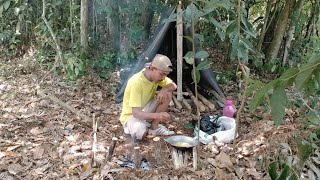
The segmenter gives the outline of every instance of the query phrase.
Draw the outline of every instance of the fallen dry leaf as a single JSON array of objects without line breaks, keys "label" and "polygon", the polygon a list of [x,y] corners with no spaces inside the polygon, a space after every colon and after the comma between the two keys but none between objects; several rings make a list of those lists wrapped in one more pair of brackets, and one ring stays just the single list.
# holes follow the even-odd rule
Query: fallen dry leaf
[{"label": "fallen dry leaf", "polygon": [[34,135],[38,135],[44,132],[43,131],[43,130],[38,127],[35,127],[31,129],[30,132],[30,133]]},{"label": "fallen dry leaf", "polygon": [[224,167],[225,167],[231,172],[233,172],[234,167],[232,162],[230,158],[230,156],[223,152],[219,152],[221,153],[216,156],[216,160],[219,161],[216,163],[218,163]]},{"label": "fallen dry leaf", "polygon": [[8,167],[8,172],[11,174],[16,175],[22,171],[22,166],[19,164],[10,164]]},{"label": "fallen dry leaf", "polygon": [[14,157],[14,153],[11,151],[6,151],[4,152],[0,152],[0,159],[3,157],[7,156],[8,157]]}]

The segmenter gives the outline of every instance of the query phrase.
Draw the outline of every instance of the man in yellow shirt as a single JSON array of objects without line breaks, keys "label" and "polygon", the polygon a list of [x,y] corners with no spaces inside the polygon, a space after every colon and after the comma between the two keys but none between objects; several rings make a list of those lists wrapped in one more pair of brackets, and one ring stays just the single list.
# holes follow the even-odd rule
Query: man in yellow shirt
[{"label": "man in yellow shirt", "polygon": [[[147,64],[146,67],[139,72],[135,74],[129,79],[124,93],[122,111],[120,118],[120,121],[126,134],[130,134],[132,138],[140,140],[147,134],[158,135],[170,135],[175,134],[174,131],[170,131],[160,123],[167,123],[170,119],[170,115],[166,112],[172,97],[172,92],[176,90],[177,86],[167,75],[172,71],[171,67],[172,65],[170,60],[166,55],[157,54],[154,58],[151,63]],[[158,86],[162,87],[160,91],[156,94]]]}]

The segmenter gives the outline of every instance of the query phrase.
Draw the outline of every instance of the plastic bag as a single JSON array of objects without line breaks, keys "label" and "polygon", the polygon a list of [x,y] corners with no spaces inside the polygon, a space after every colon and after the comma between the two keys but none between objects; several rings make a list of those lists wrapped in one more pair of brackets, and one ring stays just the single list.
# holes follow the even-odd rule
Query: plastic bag
[{"label": "plastic bag", "polygon": [[216,116],[206,115],[202,117],[200,121],[200,130],[210,135],[217,132],[222,130],[222,126],[218,123],[218,119],[219,117],[215,115]]},{"label": "plastic bag", "polygon": [[[235,131],[235,126],[236,126],[234,118],[226,117],[227,116],[222,116],[218,118],[217,122],[221,127],[222,130],[214,133],[212,134],[208,134],[200,129],[199,134],[200,140],[203,144],[207,144],[213,142],[213,138],[215,137],[217,141],[221,142],[222,143],[228,143],[234,139]],[[197,139],[198,137],[198,130],[197,125],[194,129],[194,138]]]}]

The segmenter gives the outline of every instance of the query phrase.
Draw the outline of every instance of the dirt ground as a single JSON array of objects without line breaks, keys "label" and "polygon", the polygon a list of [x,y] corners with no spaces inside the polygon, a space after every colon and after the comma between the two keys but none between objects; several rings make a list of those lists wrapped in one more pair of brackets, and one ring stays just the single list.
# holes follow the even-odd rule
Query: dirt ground
[{"label": "dirt ground", "polygon": [[[160,137],[160,152],[161,162],[157,162],[155,158],[157,150],[151,136],[139,143],[141,156],[147,159],[151,166],[149,171],[121,167],[114,161],[125,156],[131,151],[128,145],[121,125],[118,120],[121,110],[121,104],[116,104],[114,100],[118,78],[118,72],[113,73],[111,80],[102,80],[93,74],[73,82],[50,73],[40,85],[40,83],[48,72],[43,70],[33,58],[21,58],[13,60],[1,62],[0,75],[0,179],[10,180],[15,179],[270,179],[265,171],[269,162],[279,157],[278,153],[281,148],[278,143],[290,143],[293,134],[298,133],[299,125],[294,118],[294,112],[286,114],[286,123],[278,127],[274,126],[269,112],[260,107],[253,113],[249,113],[246,106],[239,124],[239,129],[236,144],[217,144],[200,145],[198,164],[195,171],[190,158],[186,167],[176,170],[174,168],[172,159],[171,146],[162,139],[166,137]],[[178,112],[170,111],[172,118],[169,128],[180,134],[192,136],[193,129],[189,129],[188,125],[193,118],[187,111]],[[234,98],[236,106],[239,106],[239,93],[235,83],[231,83],[223,87],[226,93]],[[117,138],[115,149],[110,161],[107,160],[109,148],[112,144],[112,136]],[[98,123],[97,132],[93,128],[93,119]],[[209,113],[220,115],[222,110],[218,109]],[[96,154],[93,153],[92,145],[96,140]]]}]

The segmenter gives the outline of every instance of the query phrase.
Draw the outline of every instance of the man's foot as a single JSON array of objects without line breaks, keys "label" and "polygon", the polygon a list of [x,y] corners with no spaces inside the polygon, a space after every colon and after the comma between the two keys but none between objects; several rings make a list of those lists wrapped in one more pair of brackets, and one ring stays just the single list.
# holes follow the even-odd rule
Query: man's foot
[{"label": "man's foot", "polygon": [[172,135],[176,133],[173,131],[171,131],[164,126],[160,124],[159,124],[157,129],[151,130],[153,129],[149,129],[148,132],[148,134],[153,135]]}]

